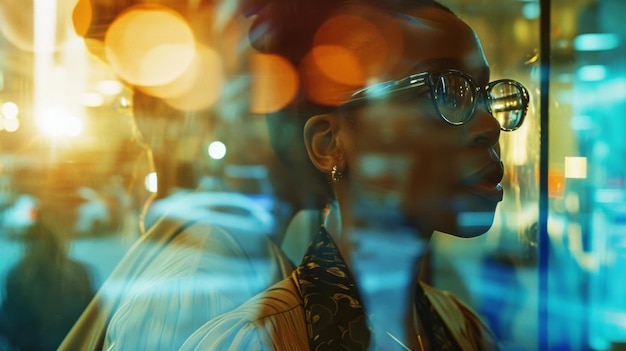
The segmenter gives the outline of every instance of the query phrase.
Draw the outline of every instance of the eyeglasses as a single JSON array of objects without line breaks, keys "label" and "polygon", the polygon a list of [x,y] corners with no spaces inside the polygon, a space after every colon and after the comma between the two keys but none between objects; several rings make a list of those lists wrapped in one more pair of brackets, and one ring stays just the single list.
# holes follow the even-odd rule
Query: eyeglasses
[{"label": "eyeglasses", "polygon": [[[484,87],[480,87],[473,78],[463,72],[456,70],[447,70],[436,74],[427,72],[412,75],[403,79],[379,83],[359,90],[353,93],[350,99],[340,106],[346,106],[367,101],[387,98],[389,95],[426,86],[430,88],[431,97],[436,110],[442,119],[453,125],[461,125],[467,123],[473,116],[478,103],[483,103],[487,111],[499,122],[502,131],[513,131],[519,128],[522,124],[527,112],[529,101],[529,94],[526,88],[520,83],[514,80],[504,79],[493,81]],[[418,96],[428,91],[417,92]]]}]

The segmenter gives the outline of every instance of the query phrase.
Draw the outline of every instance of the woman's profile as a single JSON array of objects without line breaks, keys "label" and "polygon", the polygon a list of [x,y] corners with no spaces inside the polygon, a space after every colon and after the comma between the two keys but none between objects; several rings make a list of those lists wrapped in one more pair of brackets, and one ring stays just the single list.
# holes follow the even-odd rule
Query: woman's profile
[{"label": "woman's profile", "polygon": [[320,184],[306,184],[327,202],[337,202],[342,227],[322,227],[293,274],[232,311],[207,322],[186,341],[183,350],[489,350],[499,348],[491,331],[469,307],[452,295],[419,282],[419,263],[434,230],[465,238],[483,234],[491,227],[497,205],[502,199],[503,166],[498,143],[501,132],[517,130],[525,118],[529,98],[527,90],[516,81],[506,79],[491,81],[488,63],[475,32],[448,9],[435,1],[255,1],[245,8],[247,14],[257,16],[249,34],[254,47],[264,54],[280,55],[297,68],[301,85],[297,96],[290,105],[267,116],[277,152],[292,165],[294,178],[308,172],[315,174]]}]

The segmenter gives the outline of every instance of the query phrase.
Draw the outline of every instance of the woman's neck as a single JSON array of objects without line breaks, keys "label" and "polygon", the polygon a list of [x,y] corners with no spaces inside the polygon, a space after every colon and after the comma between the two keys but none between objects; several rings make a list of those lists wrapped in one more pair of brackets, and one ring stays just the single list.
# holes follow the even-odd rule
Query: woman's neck
[{"label": "woman's neck", "polygon": [[415,345],[419,321],[415,319],[413,310],[416,285],[418,281],[421,260],[425,253],[428,242],[416,229],[394,223],[357,220],[342,207],[340,224],[342,231],[337,231],[338,225],[326,227],[337,244],[340,252],[354,276],[373,330],[373,341],[380,349],[391,350],[403,350],[402,346],[396,342],[395,338],[406,345]]}]

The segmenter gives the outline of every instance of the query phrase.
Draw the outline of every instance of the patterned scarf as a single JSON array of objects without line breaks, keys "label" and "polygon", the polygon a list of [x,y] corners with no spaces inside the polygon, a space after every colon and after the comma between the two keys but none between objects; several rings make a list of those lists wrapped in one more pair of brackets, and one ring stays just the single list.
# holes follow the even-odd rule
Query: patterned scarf
[{"label": "patterned scarf", "polygon": [[[362,351],[367,350],[370,339],[370,332],[365,311],[353,277],[335,244],[326,229],[322,227],[317,236],[309,248],[296,272],[303,297],[310,350],[318,351],[327,350],[339,350]],[[432,349],[446,351],[456,351],[460,348],[429,301],[422,287],[418,283],[415,303],[419,315],[425,327]]]}]

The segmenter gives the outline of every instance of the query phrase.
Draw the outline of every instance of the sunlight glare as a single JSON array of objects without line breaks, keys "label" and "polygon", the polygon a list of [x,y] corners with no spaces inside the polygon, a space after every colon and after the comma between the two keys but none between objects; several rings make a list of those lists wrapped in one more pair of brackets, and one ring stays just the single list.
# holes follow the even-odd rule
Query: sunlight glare
[{"label": "sunlight glare", "polygon": [[46,118],[40,118],[36,119],[37,126],[43,133],[53,138],[68,137],[75,137],[79,135],[83,132],[84,126],[82,120],[74,116],[69,116],[62,113],[62,112],[57,111],[52,113]]}]

